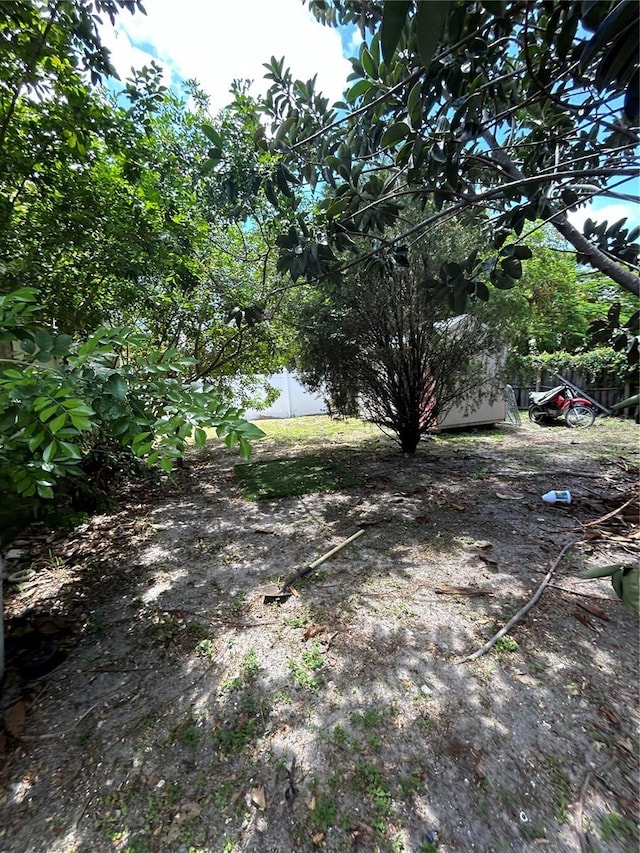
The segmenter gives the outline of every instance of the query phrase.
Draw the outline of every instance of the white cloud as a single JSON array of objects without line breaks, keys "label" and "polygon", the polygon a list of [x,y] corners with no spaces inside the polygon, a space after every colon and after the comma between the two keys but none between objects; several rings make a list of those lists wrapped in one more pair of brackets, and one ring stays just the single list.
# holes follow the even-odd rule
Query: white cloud
[{"label": "white cloud", "polygon": [[611,225],[623,218],[627,217],[626,227],[630,229],[640,225],[640,204],[617,202],[607,203],[599,200],[568,214],[568,219],[573,225],[581,230],[587,218],[591,218],[594,222],[599,223],[606,221]]},{"label": "white cloud", "polygon": [[117,38],[110,26],[103,28],[103,40],[112,52],[112,61],[123,80],[129,75],[131,65],[148,64],[153,55],[142,52],[149,46],[157,53],[157,61],[166,67],[174,83],[179,77],[195,78],[210,96],[213,113],[230,101],[229,88],[234,78],[254,79],[254,91],[265,91],[268,83],[262,79],[267,70],[261,65],[273,55],[277,58],[284,56],[295,78],[308,79],[318,73],[318,88],[333,101],[341,98],[350,66],[342,54],[339,31],[319,25],[299,0],[239,0],[236,4],[205,0],[145,0],[146,15],[121,12],[117,20]]}]

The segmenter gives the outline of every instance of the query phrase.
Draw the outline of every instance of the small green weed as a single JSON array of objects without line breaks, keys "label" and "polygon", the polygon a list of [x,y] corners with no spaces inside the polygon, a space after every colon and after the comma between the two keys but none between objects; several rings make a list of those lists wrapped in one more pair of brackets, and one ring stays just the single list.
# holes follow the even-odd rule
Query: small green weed
[{"label": "small green weed", "polygon": [[301,628],[306,626],[309,622],[309,617],[303,613],[299,615],[289,616],[284,619],[284,623],[287,627],[296,628]]},{"label": "small green weed", "polygon": [[560,768],[555,760],[549,757],[548,759],[549,771],[555,806],[555,816],[557,821],[561,824],[566,823],[568,818],[568,809],[571,798],[571,785],[570,780],[565,771]]},{"label": "small green weed", "polygon": [[299,662],[291,658],[288,663],[290,673],[296,686],[305,689],[313,691],[317,690],[323,682],[322,677],[318,675],[318,670],[322,667],[324,659],[322,651],[319,644],[315,643],[312,647],[304,651]]},{"label": "small green weed", "polygon": [[378,711],[374,709],[368,709],[362,713],[358,712],[353,712],[350,716],[350,720],[352,725],[363,728],[365,730],[370,730],[380,725],[383,719],[383,715]]},{"label": "small green weed", "polygon": [[190,724],[181,729],[179,735],[179,739],[182,744],[194,750],[198,747],[199,739],[199,733],[194,725]]},{"label": "small green weed", "polygon": [[212,640],[207,638],[208,639],[201,639],[196,645],[195,649],[198,654],[204,657],[212,658],[215,654],[215,645]]},{"label": "small green weed", "polygon": [[517,642],[512,638],[508,636],[503,636],[498,639],[494,646],[495,652],[498,657],[501,657],[508,653],[512,653],[518,650],[519,646]]},{"label": "small green weed", "polygon": [[242,716],[235,724],[219,729],[213,734],[212,739],[214,744],[224,755],[233,756],[241,754],[245,749],[258,734],[260,729],[260,725],[258,719],[254,717],[247,718]]},{"label": "small green weed", "polygon": [[355,765],[354,771],[354,782],[357,788],[365,793],[373,811],[372,826],[381,836],[385,836],[392,802],[391,792],[387,784],[378,770],[374,765],[360,762]]},{"label": "small green weed", "polygon": [[331,796],[322,792],[315,799],[314,807],[312,811],[312,823],[321,831],[326,832],[331,826],[335,825],[338,806],[336,800]]},{"label": "small green weed", "polygon": [[242,663],[242,675],[245,683],[250,683],[254,681],[259,671],[260,667],[257,655],[254,649],[250,649],[244,657]]},{"label": "small green weed", "polygon": [[220,693],[230,693],[254,682],[260,669],[260,665],[255,650],[250,649],[244,657],[242,661],[240,674],[233,677],[222,680],[218,688]]},{"label": "small green weed", "polygon": [[245,601],[247,593],[244,591],[236,591],[232,596],[231,600],[230,609],[233,615],[239,616],[244,612]]},{"label": "small green weed", "polygon": [[606,842],[616,839],[622,841],[626,839],[630,840],[633,839],[636,829],[635,824],[630,820],[617,813],[610,813],[600,820],[599,831],[602,839]]}]

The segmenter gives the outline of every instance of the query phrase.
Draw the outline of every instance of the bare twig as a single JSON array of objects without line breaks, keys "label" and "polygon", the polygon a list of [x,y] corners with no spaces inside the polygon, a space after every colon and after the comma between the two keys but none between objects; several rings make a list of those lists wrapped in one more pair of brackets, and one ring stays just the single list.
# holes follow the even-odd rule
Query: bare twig
[{"label": "bare twig", "polygon": [[478,659],[493,647],[500,638],[507,634],[510,629],[521,620],[524,615],[535,605],[548,585],[555,571],[567,550],[577,543],[573,540],[566,543],[561,550],[558,556],[534,594],[531,598],[500,631],[497,632],[485,645],[475,652],[457,662],[462,663]]},{"label": "bare twig", "polygon": [[27,735],[23,735],[20,739],[26,741],[33,741],[58,738],[63,737],[69,734],[90,714],[101,704],[102,700],[95,703],[86,711],[67,729],[63,731],[31,736]]},{"label": "bare twig", "polygon": [[591,527],[602,523],[614,517],[632,503],[638,500],[637,496],[634,496],[619,507],[607,514],[595,520],[582,524],[574,530],[579,530],[583,528]]},{"label": "bare twig", "polygon": [[587,846],[583,828],[583,812],[586,795],[592,775],[592,771],[588,771],[582,786],[577,804],[576,805],[575,819],[576,829],[579,839],[582,853],[587,853]]}]

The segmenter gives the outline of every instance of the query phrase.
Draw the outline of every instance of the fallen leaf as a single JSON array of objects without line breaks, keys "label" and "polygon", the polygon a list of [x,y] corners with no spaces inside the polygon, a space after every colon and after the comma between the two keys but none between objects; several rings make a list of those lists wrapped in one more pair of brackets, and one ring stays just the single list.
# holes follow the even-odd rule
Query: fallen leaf
[{"label": "fallen leaf", "polygon": [[243,791],[242,787],[231,796],[230,801],[231,805],[235,805],[239,800],[242,797]]},{"label": "fallen leaf", "polygon": [[498,562],[494,559],[483,553],[478,553],[477,556],[485,563],[489,566],[493,568],[498,568]]},{"label": "fallen leaf", "polygon": [[592,631],[596,632],[597,630],[595,627],[583,613],[578,610],[572,612],[572,616]]},{"label": "fallen leaf", "polygon": [[8,733],[17,739],[21,738],[25,727],[27,706],[26,702],[20,700],[13,705],[5,712],[4,719],[4,725]]},{"label": "fallen leaf", "polygon": [[314,845],[320,845],[324,839],[325,835],[323,831],[319,831],[312,837],[312,841]]},{"label": "fallen leaf", "polygon": [[306,629],[303,635],[303,640],[306,641],[315,636],[326,631],[326,626],[322,625],[312,625]]},{"label": "fallen leaf", "polygon": [[316,800],[315,796],[312,796],[308,803],[307,803],[309,810],[314,811],[315,809],[316,804]]},{"label": "fallen leaf", "polygon": [[509,488],[506,488],[496,492],[496,496],[500,499],[505,500],[521,500],[524,498],[523,494]]},{"label": "fallen leaf", "polygon": [[429,519],[429,516],[425,515],[420,515],[415,517],[414,521],[420,524],[424,524],[428,523]]},{"label": "fallen leaf", "polygon": [[263,810],[266,809],[266,804],[265,791],[264,786],[258,786],[260,787],[253,788],[250,793],[251,801],[259,808]]},{"label": "fallen leaf", "polygon": [[592,615],[609,622],[609,618],[605,611],[600,607],[596,605],[585,603],[578,602],[578,606],[580,607]]}]

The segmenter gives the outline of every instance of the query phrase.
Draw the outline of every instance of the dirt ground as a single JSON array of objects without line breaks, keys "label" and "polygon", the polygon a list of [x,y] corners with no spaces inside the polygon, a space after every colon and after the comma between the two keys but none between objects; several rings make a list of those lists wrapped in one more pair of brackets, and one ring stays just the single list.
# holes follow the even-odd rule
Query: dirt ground
[{"label": "dirt ground", "polygon": [[[144,485],[130,491],[120,509],[63,534],[36,525],[12,543],[8,571],[30,570],[6,586],[7,672],[1,697],[0,848],[5,853],[63,853],[97,851],[203,853],[347,851],[555,851],[632,851],[638,849],[638,618],[620,605],[609,582],[579,579],[585,566],[638,561],[637,503],[615,512],[638,493],[638,427],[630,422],[599,420],[588,430],[522,425],[428,439],[413,460],[402,457],[390,441],[364,425],[311,418],[292,426],[262,424],[274,434],[255,446],[255,461],[312,453],[340,465],[355,476],[359,485],[340,491],[263,501],[245,500],[234,475],[237,455],[213,442],[192,457],[174,485]],[[264,587],[308,563],[359,529],[366,532],[297,586],[298,595],[279,605],[264,604]],[[478,660],[464,662],[526,603],[567,543],[571,544],[539,602],[519,624]],[[540,494],[554,488],[573,491],[572,506],[545,505]]]}]

